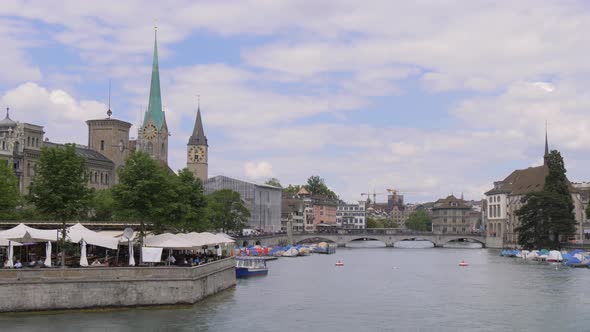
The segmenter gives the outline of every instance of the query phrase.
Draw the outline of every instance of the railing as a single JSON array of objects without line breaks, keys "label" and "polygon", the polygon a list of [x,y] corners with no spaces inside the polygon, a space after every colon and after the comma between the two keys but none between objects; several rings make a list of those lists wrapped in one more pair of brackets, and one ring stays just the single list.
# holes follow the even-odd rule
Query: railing
[{"label": "railing", "polygon": [[408,229],[396,228],[384,229],[386,228],[380,228],[378,229],[329,229],[321,230],[314,232],[307,232],[293,233],[299,235],[359,235],[418,235],[431,236],[435,235],[454,236],[468,236],[485,237],[485,232],[457,233],[437,233],[426,231],[417,231]]}]

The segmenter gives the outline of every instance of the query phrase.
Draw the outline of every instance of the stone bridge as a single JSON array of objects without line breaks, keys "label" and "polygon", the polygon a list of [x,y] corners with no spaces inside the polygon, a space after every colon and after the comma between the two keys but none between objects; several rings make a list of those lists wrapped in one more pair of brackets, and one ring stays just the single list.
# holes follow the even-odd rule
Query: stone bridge
[{"label": "stone bridge", "polygon": [[467,234],[462,233],[458,234],[447,233],[443,234],[437,234],[430,232],[422,232],[400,229],[356,229],[346,230],[342,229],[338,230],[309,233],[294,233],[291,240],[286,233],[278,234],[271,234],[243,237],[237,238],[237,245],[253,245],[257,244],[266,245],[285,245],[291,243],[320,242],[322,241],[334,243],[342,247],[353,241],[362,240],[375,240],[383,242],[388,247],[393,247],[395,243],[402,241],[425,240],[433,243],[435,247],[441,247],[450,242],[455,241],[468,241],[480,243],[485,247],[486,240],[485,236],[479,233]]}]

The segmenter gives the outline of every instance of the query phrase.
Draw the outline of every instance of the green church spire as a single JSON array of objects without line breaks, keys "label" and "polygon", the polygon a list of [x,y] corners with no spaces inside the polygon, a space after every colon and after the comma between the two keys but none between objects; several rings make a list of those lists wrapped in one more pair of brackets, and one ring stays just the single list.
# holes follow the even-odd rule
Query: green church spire
[{"label": "green church spire", "polygon": [[157,43],[157,26],[155,32],[154,48],[152,70],[150,91],[148,108],[145,115],[144,120],[144,127],[147,123],[151,119],[159,130],[161,129],[164,122],[164,113],[162,109],[162,105],[160,85],[159,70],[158,60]]}]

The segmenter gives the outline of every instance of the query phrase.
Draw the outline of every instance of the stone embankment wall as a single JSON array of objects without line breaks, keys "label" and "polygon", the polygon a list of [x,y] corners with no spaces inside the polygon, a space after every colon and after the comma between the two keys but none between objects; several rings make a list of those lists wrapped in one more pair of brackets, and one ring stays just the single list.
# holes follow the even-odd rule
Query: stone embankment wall
[{"label": "stone embankment wall", "polygon": [[20,269],[0,270],[0,312],[28,311],[109,307],[192,304],[208,296],[236,285],[234,257],[195,267],[135,267],[81,268]]}]

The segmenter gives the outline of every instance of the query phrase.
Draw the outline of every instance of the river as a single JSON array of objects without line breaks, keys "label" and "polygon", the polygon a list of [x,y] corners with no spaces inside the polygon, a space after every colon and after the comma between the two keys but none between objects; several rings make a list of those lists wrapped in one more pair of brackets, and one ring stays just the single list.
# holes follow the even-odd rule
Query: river
[{"label": "river", "polygon": [[[590,270],[568,268],[564,266],[527,262],[514,258],[499,257],[497,250],[481,249],[451,249],[443,248],[421,249],[373,248],[367,249],[339,248],[335,255],[313,255],[308,257],[284,258],[268,263],[270,271],[268,276],[238,281],[237,287],[209,298],[193,306],[34,314],[29,313],[0,315],[0,331],[291,331],[582,331],[590,329],[590,300],[589,296]],[[345,267],[334,267],[336,260],[343,260]],[[468,262],[469,267],[458,267],[461,260]]]}]

